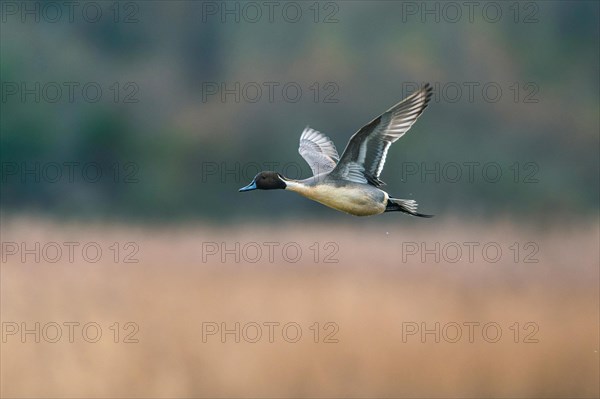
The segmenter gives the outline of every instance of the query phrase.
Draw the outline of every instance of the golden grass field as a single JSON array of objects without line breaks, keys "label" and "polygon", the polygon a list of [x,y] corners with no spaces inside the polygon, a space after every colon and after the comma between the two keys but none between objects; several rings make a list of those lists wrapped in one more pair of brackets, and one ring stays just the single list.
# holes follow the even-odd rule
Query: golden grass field
[{"label": "golden grass field", "polygon": [[[199,225],[172,227],[117,226],[109,224],[62,223],[26,218],[4,218],[2,229],[1,302],[3,337],[1,348],[1,397],[129,398],[140,397],[599,397],[599,235],[597,223],[548,226],[544,228],[524,227],[508,222],[480,223],[438,219],[414,222],[400,216],[383,225],[350,218],[348,224],[300,223],[256,227],[249,224],[217,228]],[[97,263],[86,262],[77,249],[72,264],[65,253],[55,264],[44,260],[53,258],[49,242],[97,243],[104,252]],[[443,253],[440,260],[407,254],[411,242],[451,249],[451,243],[479,242],[471,263],[466,253],[453,264],[454,252]],[[31,254],[24,264],[19,254],[11,254],[10,242],[46,245],[48,251],[37,264]],[[247,248],[239,263],[206,253],[224,241],[230,248]],[[297,263],[284,260],[281,250],[275,248],[273,262],[268,260],[267,242],[288,243],[290,258],[298,246],[303,252]],[[129,250],[122,249],[115,262],[111,244],[133,242],[139,246],[138,263],[122,262]],[[203,325],[232,328],[240,322],[240,343],[235,343],[235,335],[203,335]],[[100,326],[103,334],[95,344],[84,340],[80,326],[93,322]],[[435,335],[404,335],[410,326],[433,328],[440,322],[440,342],[435,342]],[[495,264],[483,257],[481,247],[490,242],[502,248],[502,256]],[[35,335],[8,334],[13,326],[32,328],[40,322],[40,343],[35,343]],[[125,343],[125,325],[128,321],[137,324],[136,343]],[[296,322],[303,334],[294,344],[294,330],[283,338],[282,327]],[[492,329],[484,338],[481,327],[496,322],[503,332],[496,343]],[[522,262],[534,247],[522,248],[532,241],[540,250],[528,260],[537,259],[538,263]],[[78,322],[71,344],[64,322]],[[337,324],[336,342],[322,342]],[[269,343],[267,322],[279,323]],[[263,248],[262,258],[251,263],[256,245]],[[62,337],[54,344],[55,330],[52,323],[62,326]],[[466,323],[478,323],[470,343]],[[262,336],[255,344],[256,323],[261,326]],[[319,323],[318,343],[314,343],[314,322]],[[520,250],[517,260],[510,246],[517,242]],[[111,325],[120,322],[117,343]],[[460,325],[462,337],[453,343],[457,329]],[[339,263],[324,263],[326,254]],[[321,248],[315,260],[315,246]]]}]

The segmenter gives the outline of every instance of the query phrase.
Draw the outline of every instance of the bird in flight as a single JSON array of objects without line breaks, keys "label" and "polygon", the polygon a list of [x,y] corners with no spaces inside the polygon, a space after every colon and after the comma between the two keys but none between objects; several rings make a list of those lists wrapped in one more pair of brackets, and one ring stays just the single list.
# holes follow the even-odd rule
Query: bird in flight
[{"label": "bird in flight", "polygon": [[299,152],[311,168],[314,176],[303,180],[289,179],[274,171],[265,171],[258,173],[250,183],[238,191],[281,189],[289,190],[334,209],[356,216],[367,216],[380,214],[386,212],[400,211],[417,217],[432,217],[417,212],[417,203],[413,200],[392,198],[388,193],[379,188],[385,184],[379,178],[383,169],[389,147],[408,131],[427,106],[432,94],[432,87],[427,83],[423,87],[379,116],[356,132],[351,138],[340,158],[334,144],[326,135],[307,127],[300,136]]}]

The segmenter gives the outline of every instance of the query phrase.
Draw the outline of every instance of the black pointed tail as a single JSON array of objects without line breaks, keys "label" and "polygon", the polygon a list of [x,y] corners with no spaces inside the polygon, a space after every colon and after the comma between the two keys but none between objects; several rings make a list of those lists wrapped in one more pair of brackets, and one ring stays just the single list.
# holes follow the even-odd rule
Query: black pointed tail
[{"label": "black pointed tail", "polygon": [[418,205],[416,201],[412,200],[389,198],[387,203],[385,212],[389,212],[398,211],[406,213],[415,216],[419,217],[430,218],[435,215],[429,215],[418,213],[417,210]]}]

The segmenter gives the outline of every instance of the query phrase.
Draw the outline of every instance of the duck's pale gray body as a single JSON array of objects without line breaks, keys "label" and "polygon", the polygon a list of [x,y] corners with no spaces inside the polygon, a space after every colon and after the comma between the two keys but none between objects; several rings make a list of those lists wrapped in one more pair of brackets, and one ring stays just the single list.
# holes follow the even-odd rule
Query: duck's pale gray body
[{"label": "duck's pale gray body", "polygon": [[307,127],[303,132],[300,138],[299,152],[307,162],[313,171],[313,177],[303,180],[291,180],[275,172],[260,172],[250,184],[239,191],[247,191],[257,189],[284,189],[295,192],[305,197],[337,210],[358,216],[370,216],[392,211],[401,211],[416,216],[429,217],[417,212],[417,203],[413,200],[392,199],[389,194],[378,187],[385,185],[379,178],[383,168],[389,147],[407,132],[426,107],[431,97],[431,87],[427,84],[421,89],[376,118],[353,135],[340,158],[334,144],[326,135]]},{"label": "duck's pale gray body", "polygon": [[286,190],[295,192],[305,197],[337,210],[350,214],[358,216],[367,216],[376,215],[385,212],[387,203],[389,196],[386,192],[375,187],[359,183],[339,181],[325,174],[299,181],[285,180],[287,186]]}]

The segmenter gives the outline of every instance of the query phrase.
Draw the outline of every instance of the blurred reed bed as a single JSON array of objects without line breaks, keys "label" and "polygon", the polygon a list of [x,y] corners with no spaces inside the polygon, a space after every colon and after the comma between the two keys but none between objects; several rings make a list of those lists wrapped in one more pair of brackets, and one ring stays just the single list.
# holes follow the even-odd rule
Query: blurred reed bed
[{"label": "blurred reed bed", "polygon": [[[598,397],[598,348],[598,224],[559,225],[541,230],[503,221],[482,224],[439,219],[434,223],[406,224],[404,217],[382,225],[364,221],[335,225],[296,223],[274,226],[243,225],[235,228],[200,225],[177,227],[120,226],[107,224],[62,223],[32,218],[3,218],[2,243],[95,242],[105,251],[99,262],[87,263],[75,251],[75,261],[21,263],[20,256],[7,256],[1,270],[2,322],[32,323],[94,322],[102,326],[102,338],[96,343],[85,342],[76,332],[73,344],[64,335],[58,343],[34,342],[31,335],[22,344],[20,334],[7,336],[2,344],[2,396],[12,397]],[[424,243],[432,249],[437,241],[441,248],[449,243],[498,243],[504,254],[493,264],[475,250],[473,263],[465,256],[451,264],[449,251],[437,263],[434,256],[407,255],[408,243]],[[220,334],[203,336],[203,323],[225,323],[231,330],[238,321],[242,328],[250,323],[279,323],[271,343],[263,326],[261,339],[252,344],[243,334],[238,344],[230,333],[223,344]],[[442,327],[454,322],[462,326],[462,339],[449,343],[450,328],[437,344],[434,334],[403,336],[409,322],[432,329],[437,321]],[[477,328],[470,343],[464,322],[497,323],[502,329],[501,339],[491,344]],[[515,262],[514,252],[508,248],[515,243],[537,243],[536,263]],[[138,263],[125,263],[107,248],[114,244],[136,243]],[[237,264],[231,253],[223,264],[220,254],[206,255],[222,243],[233,249],[236,242],[248,251]],[[291,322],[301,326],[302,336],[295,344],[282,339],[281,326]],[[249,244],[278,243],[271,263],[265,250],[257,262]],[[290,243],[303,251],[298,262],[286,261],[278,248]],[[137,323],[136,343],[123,343],[126,322]],[[338,326],[333,338],[339,342],[325,343],[327,321]],[[531,343],[524,343],[528,321],[538,326]],[[121,333],[116,344],[110,326],[119,321]],[[310,327],[319,322],[318,344]],[[511,326],[519,322],[517,344]],[[320,250],[317,258],[311,247],[316,243]]]}]

